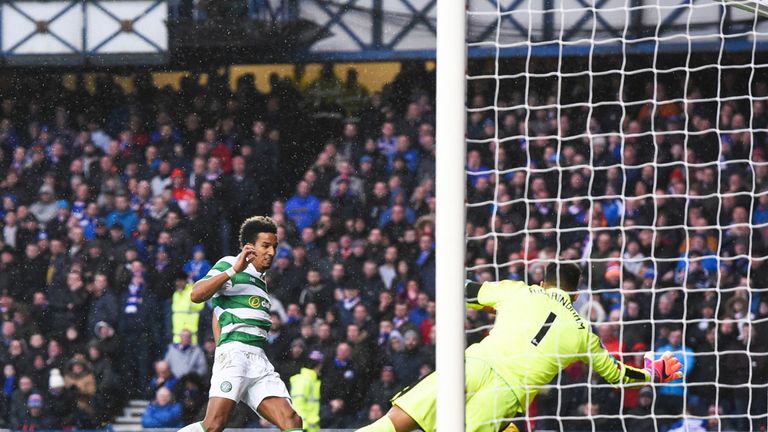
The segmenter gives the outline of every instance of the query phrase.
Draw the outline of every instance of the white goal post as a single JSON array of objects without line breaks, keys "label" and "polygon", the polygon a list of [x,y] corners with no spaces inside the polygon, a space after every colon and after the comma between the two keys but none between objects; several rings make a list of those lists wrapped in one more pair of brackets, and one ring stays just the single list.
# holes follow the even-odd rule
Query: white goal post
[{"label": "white goal post", "polygon": [[464,423],[464,328],[465,306],[464,300],[465,256],[465,196],[466,178],[464,173],[465,155],[465,134],[466,112],[465,108],[466,26],[466,8],[464,0],[437,0],[436,103],[436,273],[437,300],[436,320],[439,324],[436,331],[437,411],[437,429],[444,432],[462,430]]}]

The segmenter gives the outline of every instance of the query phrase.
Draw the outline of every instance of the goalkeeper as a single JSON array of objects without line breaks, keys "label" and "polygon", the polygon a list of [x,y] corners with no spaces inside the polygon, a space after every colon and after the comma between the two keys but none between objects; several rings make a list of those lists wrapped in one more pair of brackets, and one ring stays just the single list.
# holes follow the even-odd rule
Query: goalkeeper
[{"label": "goalkeeper", "polygon": [[[682,364],[670,353],[665,353],[659,360],[653,361],[650,353],[645,355],[645,369],[637,369],[616,361],[602,345],[598,337],[590,331],[589,325],[575,310],[571,302],[576,298],[581,271],[576,264],[551,263],[547,266],[545,280],[539,285],[529,286],[522,282],[508,280],[481,284],[470,282],[465,285],[469,307],[496,312],[495,325],[488,336],[481,341],[468,347],[465,352],[466,392],[466,431],[496,431],[502,429],[517,413],[523,413],[541,388],[550,382],[564,368],[577,361],[586,362],[608,382],[616,385],[650,382],[664,383],[681,377]],[[436,375],[432,373],[410,388],[395,396],[392,409],[383,417],[359,432],[403,432],[420,428],[427,432],[435,431],[436,397]]]}]

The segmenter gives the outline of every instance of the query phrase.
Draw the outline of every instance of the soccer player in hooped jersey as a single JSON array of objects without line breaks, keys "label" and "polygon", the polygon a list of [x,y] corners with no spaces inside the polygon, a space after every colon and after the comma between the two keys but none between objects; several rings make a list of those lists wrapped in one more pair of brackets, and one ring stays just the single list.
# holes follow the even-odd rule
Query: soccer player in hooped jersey
[{"label": "soccer player in hooped jersey", "polygon": [[264,272],[270,267],[277,248],[276,224],[271,218],[258,216],[249,218],[241,225],[239,237],[242,249],[239,255],[222,257],[213,267],[204,278],[195,283],[191,296],[192,301],[199,303],[210,299],[214,308],[214,332],[218,337],[206,415],[203,421],[186,426],[182,432],[218,432],[224,429],[237,402],[243,401],[261,416],[284,431],[302,431],[302,420],[292,408],[288,391],[266,356],[263,349],[271,323],[269,297],[264,279]]},{"label": "soccer player in hooped jersey", "polygon": [[[577,361],[586,362],[608,382],[615,385],[651,382],[663,383],[682,377],[682,364],[668,351],[656,362],[646,353],[645,369],[637,369],[616,361],[602,345],[597,335],[591,332],[588,324],[574,309],[572,302],[576,297],[581,271],[577,264],[551,263],[546,270],[545,280],[539,285],[528,285],[518,281],[487,282],[483,284],[468,282],[465,287],[469,307],[496,312],[495,324],[489,335],[480,342],[469,346],[465,352],[466,396],[466,431],[498,431],[507,426],[505,420],[524,412],[542,386],[546,385],[564,368]],[[386,415],[371,425],[363,428],[359,432],[404,432],[419,428],[427,432],[435,431],[436,374],[432,373],[410,388],[403,391],[392,400],[393,407]]]}]

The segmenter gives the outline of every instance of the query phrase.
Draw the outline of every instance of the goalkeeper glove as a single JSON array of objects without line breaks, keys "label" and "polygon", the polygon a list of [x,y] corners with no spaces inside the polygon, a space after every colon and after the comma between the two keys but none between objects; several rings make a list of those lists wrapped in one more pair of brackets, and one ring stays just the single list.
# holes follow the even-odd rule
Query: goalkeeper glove
[{"label": "goalkeeper glove", "polygon": [[645,370],[648,371],[651,377],[651,381],[657,383],[666,383],[683,377],[682,364],[671,352],[667,351],[657,360],[654,360],[651,352],[646,353],[644,358]]}]

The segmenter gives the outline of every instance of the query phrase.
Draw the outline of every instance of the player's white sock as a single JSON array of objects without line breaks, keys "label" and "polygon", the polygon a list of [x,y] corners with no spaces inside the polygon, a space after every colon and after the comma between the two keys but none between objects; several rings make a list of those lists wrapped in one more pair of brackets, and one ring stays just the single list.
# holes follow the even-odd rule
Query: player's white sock
[{"label": "player's white sock", "polygon": [[192,424],[191,424],[184,427],[177,432],[206,432],[202,422],[197,422]]},{"label": "player's white sock", "polygon": [[387,415],[385,415],[372,424],[357,430],[357,432],[397,432],[392,422]]}]

